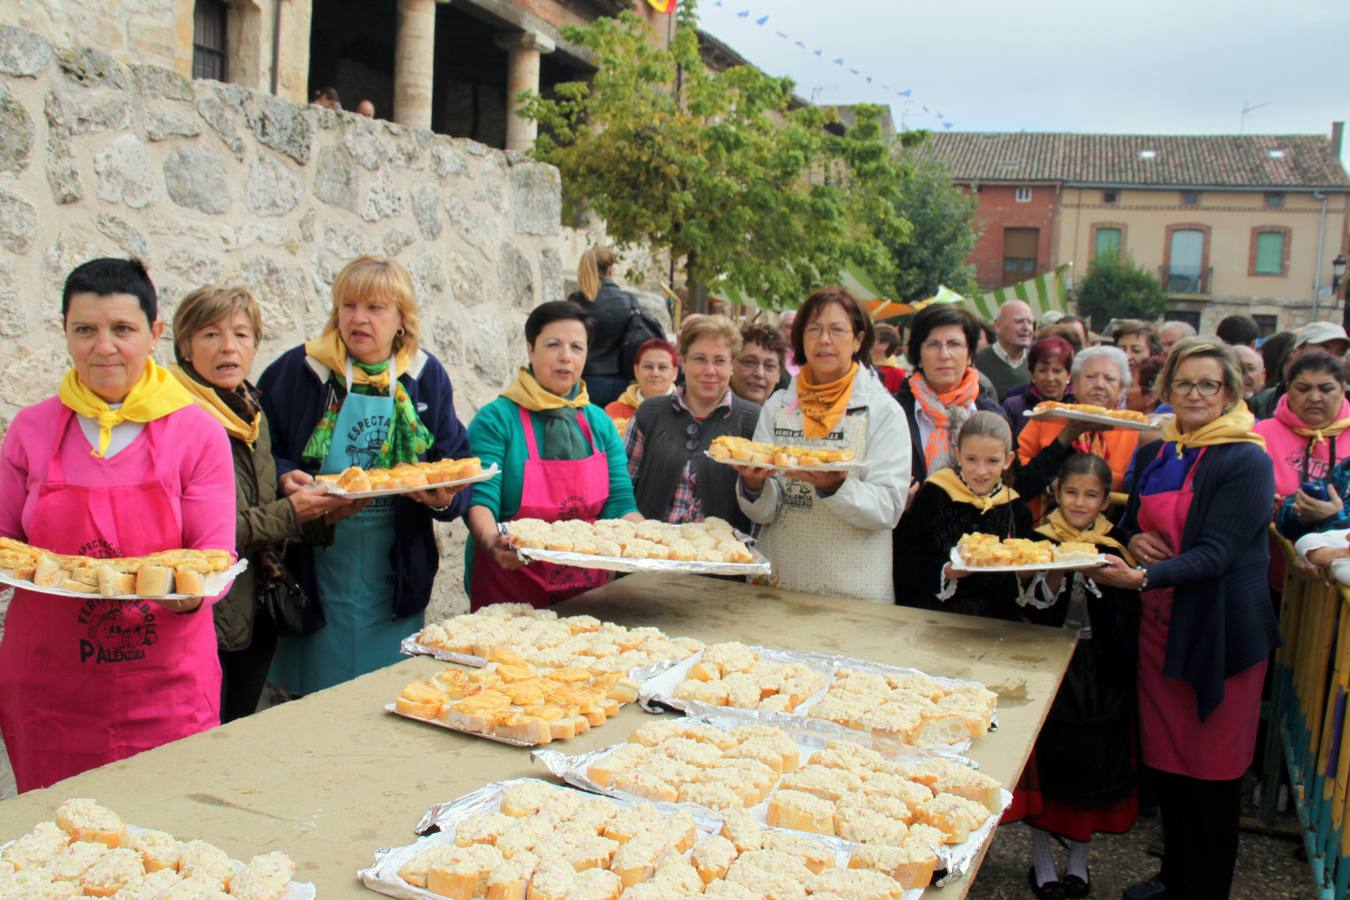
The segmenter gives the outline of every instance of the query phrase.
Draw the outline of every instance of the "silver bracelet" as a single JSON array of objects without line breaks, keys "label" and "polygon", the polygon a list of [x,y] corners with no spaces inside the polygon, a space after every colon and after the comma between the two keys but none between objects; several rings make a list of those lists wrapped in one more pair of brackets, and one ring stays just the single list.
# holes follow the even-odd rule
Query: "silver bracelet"
[{"label": "silver bracelet", "polygon": [[1141,592],[1147,590],[1148,586],[1148,571],[1142,566],[1136,565],[1133,569],[1142,575],[1143,580],[1138,589]]}]

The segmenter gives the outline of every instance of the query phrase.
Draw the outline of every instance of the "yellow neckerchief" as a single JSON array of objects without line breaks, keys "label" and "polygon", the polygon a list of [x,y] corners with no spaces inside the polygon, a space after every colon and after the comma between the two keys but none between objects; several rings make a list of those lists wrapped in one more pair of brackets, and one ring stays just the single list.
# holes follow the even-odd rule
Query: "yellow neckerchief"
[{"label": "yellow neckerchief", "polygon": [[896,355],[890,355],[879,365],[882,367],[903,368],[899,359]]},{"label": "yellow neckerchief", "polygon": [[58,395],[63,404],[79,415],[97,420],[99,426],[98,445],[92,452],[93,456],[104,457],[110,445],[112,428],[127,421],[145,424],[194,404],[193,397],[183,388],[169,371],[148,358],[142,375],[125,397],[120,408],[114,409],[82,382],[74,368],[68,370],[60,386]]},{"label": "yellow neckerchief", "polygon": [[[650,399],[641,394],[639,383],[634,382],[618,397],[616,402],[625,404],[635,409],[640,406],[645,399]],[[673,382],[665,393],[666,396],[673,394],[675,390]]]},{"label": "yellow neckerchief", "polygon": [[1177,457],[1181,459],[1185,449],[1247,442],[1256,444],[1264,450],[1267,444],[1262,436],[1251,431],[1256,420],[1244,402],[1240,401],[1233,409],[1192,432],[1183,433],[1179,430],[1176,417],[1169,419],[1162,429],[1163,441],[1175,442]]},{"label": "yellow neckerchief", "polygon": [[982,516],[997,506],[1006,504],[1020,497],[1013,488],[1003,484],[990,495],[986,496],[977,495],[970,489],[953,468],[944,468],[925,479],[944,490],[953,501],[970,504],[978,508]]},{"label": "yellow neckerchief", "polygon": [[803,434],[806,439],[820,439],[829,435],[845,415],[855,379],[860,369],[857,362],[853,361],[845,374],[832,382],[818,384],[812,381],[813,373],[810,366],[803,366],[796,376],[798,402],[803,414]]},{"label": "yellow neckerchief", "polygon": [[1127,548],[1115,539],[1109,536],[1113,526],[1105,516],[1099,514],[1089,530],[1080,530],[1071,525],[1064,516],[1061,509],[1055,509],[1035,531],[1059,543],[1072,542],[1082,542],[1089,543],[1102,547],[1109,547],[1119,551],[1127,564],[1133,566],[1135,562]]},{"label": "yellow neckerchief", "polygon": [[245,442],[251,449],[255,444],[259,432],[261,413],[255,413],[251,422],[246,421],[223,401],[215,389],[198,381],[179,365],[175,364],[167,368],[193,398],[196,403],[223,425],[229,435]]},{"label": "yellow neckerchief", "polygon": [[1310,446],[1326,443],[1329,438],[1335,438],[1350,428],[1350,418],[1341,418],[1331,422],[1321,428],[1294,428],[1294,433],[1299,436],[1310,439]]},{"label": "yellow neckerchief", "polygon": [[505,397],[525,409],[532,412],[564,408],[582,409],[590,403],[589,397],[584,381],[579,381],[578,390],[570,399],[559,396],[541,386],[529,370],[522,366],[515,381],[501,392],[501,396]]},{"label": "yellow neckerchief", "polygon": [[[327,367],[331,373],[344,380],[347,369],[348,350],[337,328],[323,333],[319,338],[306,342],[304,346],[306,355]],[[353,367],[352,380],[357,385],[369,385],[381,394],[389,391],[391,377],[396,378],[407,372],[415,352],[415,348],[405,345],[396,351],[392,365],[384,371],[374,375],[367,374],[360,366]],[[350,391],[353,385],[347,383],[346,388]],[[392,375],[390,369],[395,369]]]}]

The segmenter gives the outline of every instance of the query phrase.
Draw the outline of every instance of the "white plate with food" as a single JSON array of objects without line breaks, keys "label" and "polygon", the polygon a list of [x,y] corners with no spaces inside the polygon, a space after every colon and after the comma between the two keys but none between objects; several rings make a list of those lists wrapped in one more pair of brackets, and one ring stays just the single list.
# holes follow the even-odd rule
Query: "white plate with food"
[{"label": "white plate with food", "polygon": [[854,460],[828,463],[791,465],[740,460],[714,456],[711,452],[705,450],[704,455],[716,462],[731,466],[780,471],[848,472],[860,468],[864,465],[860,461]]},{"label": "white plate with food", "polygon": [[1106,564],[1106,557],[1101,554],[1090,555],[1080,554],[1047,562],[1039,562],[1020,564],[981,564],[968,561],[963,558],[957,548],[953,546],[950,557],[953,570],[971,574],[994,573],[1033,573],[1063,571],[1076,571],[1097,568]]},{"label": "white plate with food", "polygon": [[488,468],[466,477],[438,481],[432,483],[405,485],[387,488],[350,491],[341,487],[334,481],[319,481],[327,493],[353,500],[402,495],[440,488],[468,485],[489,480],[497,475],[500,471],[496,464],[492,464]]},{"label": "white plate with food", "polygon": [[196,598],[221,594],[247,567],[247,560],[233,560],[230,551],[205,549],[172,549],[135,557],[115,558],[97,558],[56,553],[9,538],[0,538],[0,583],[27,590],[54,595],[80,598],[93,596],[124,600],[152,599],[157,601]]},{"label": "white plate with food", "polygon": [[1142,432],[1155,430],[1163,426],[1160,417],[1150,417],[1128,410],[1107,410],[1102,407],[1082,404],[1066,405],[1057,404],[1052,406],[1043,403],[1034,409],[1024,412],[1024,416],[1029,419],[1055,419],[1075,421],[1112,428],[1119,428]]},{"label": "white plate with food", "polygon": [[761,442],[735,436],[722,435],[714,439],[705,454],[710,459],[727,465],[786,470],[843,471],[860,466],[852,449],[842,447],[807,446]]}]

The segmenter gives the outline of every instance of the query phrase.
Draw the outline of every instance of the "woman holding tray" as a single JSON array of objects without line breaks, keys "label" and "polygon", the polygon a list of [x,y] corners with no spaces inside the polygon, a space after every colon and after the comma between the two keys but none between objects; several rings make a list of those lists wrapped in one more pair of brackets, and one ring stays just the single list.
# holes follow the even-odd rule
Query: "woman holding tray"
[{"label": "woman holding tray", "polygon": [[[72,365],[55,396],[19,412],[5,437],[0,464],[0,534],[58,553],[107,558],[143,555],[171,548],[234,549],[235,541],[234,480],[228,438],[173,377],[150,357],[165,325],[158,318],[156,290],[139,261],[106,258],[89,261],[70,272],[63,291],[61,310]],[[18,589],[11,600],[0,647],[0,727],[21,793],[213,727],[219,723],[220,675],[212,617],[196,604],[105,599],[96,593],[77,599]]]},{"label": "woman holding tray", "polygon": [[1109,565],[1092,574],[1098,584],[1141,591],[1138,667],[1138,699],[1143,763],[1153,770],[1164,830],[1162,870],[1154,880],[1126,891],[1127,896],[1229,897],[1237,850],[1242,777],[1253,760],[1267,659],[1281,640],[1267,585],[1269,505],[1257,499],[1274,496],[1274,475],[1262,438],[1251,430],[1255,420],[1243,402],[1241,369],[1232,348],[1208,338],[1187,338],[1175,344],[1159,381],[1159,396],[1174,405],[1176,417],[1163,428],[1163,437],[1137,452],[1135,480],[1121,527],[1138,568],[1108,555]]},{"label": "woman holding tray", "polygon": [[857,466],[844,471],[793,471],[775,473],[763,468],[739,467],[737,499],[748,519],[764,526],[758,547],[771,561],[780,586],[788,589],[844,595],[881,603],[893,603],[891,534],[903,511],[910,480],[910,436],[903,412],[870,368],[873,322],[848,291],[830,286],[813,293],[799,309],[792,328],[792,352],[801,367],[786,389],[771,396],[761,411],[754,436],[757,441],[853,449]]},{"label": "woman holding tray", "polygon": [[[419,323],[412,279],[397,260],[363,256],[348,263],[332,281],[333,311],[320,336],[283,354],[264,371],[260,385],[283,497],[305,488],[316,474],[338,473],[349,467],[384,468],[420,460],[459,459],[471,456],[466,431],[455,414],[452,385],[441,363],[419,347]],[[469,495],[460,488],[438,488],[351,505],[329,515],[337,527],[330,547],[291,546],[285,559],[306,594],[321,607],[323,623],[312,635],[281,638],[270,677],[296,695],[318,691],[399,660],[400,640],[418,627],[440,562],[431,521],[451,522],[464,513]]]},{"label": "woman holding tray", "polygon": [[639,521],[623,445],[614,424],[601,408],[591,403],[582,374],[589,346],[591,316],[577,303],[553,300],[535,308],[524,323],[529,363],[499,397],[481,408],[469,426],[469,442],[484,465],[498,464],[502,475],[476,485],[466,517],[471,539],[466,548],[465,584],[473,609],[498,602],[527,602],[541,609],[608,581],[607,571],[521,560],[498,525],[520,517],[550,521],[624,518]]},{"label": "woman holding tray", "polygon": [[753,434],[760,410],[758,405],[734,395],[729,386],[733,367],[741,348],[741,332],[729,318],[719,315],[694,315],[684,321],[680,334],[680,355],[685,359],[686,381],[673,395],[644,401],[628,428],[626,448],[637,508],[647,518],[674,523],[699,522],[712,515],[728,521],[743,532],[750,531],[750,524],[735,500],[736,470],[712,460],[705,455],[714,437],[729,435],[748,438]]},{"label": "woman holding tray", "polygon": [[236,553],[248,558],[249,566],[213,610],[222,674],[222,723],[246,716],[256,710],[278,639],[277,624],[263,601],[264,592],[286,584],[280,556],[287,541],[332,542],[321,519],[356,502],[313,489],[302,489],[280,499],[267,422],[261,410],[259,392],[247,379],[261,338],[261,310],[255,296],[243,286],[207,286],[189,293],[175,309],[173,327],[176,364],[169,369],[200,407],[223,426],[230,439],[235,474],[237,518]]}]

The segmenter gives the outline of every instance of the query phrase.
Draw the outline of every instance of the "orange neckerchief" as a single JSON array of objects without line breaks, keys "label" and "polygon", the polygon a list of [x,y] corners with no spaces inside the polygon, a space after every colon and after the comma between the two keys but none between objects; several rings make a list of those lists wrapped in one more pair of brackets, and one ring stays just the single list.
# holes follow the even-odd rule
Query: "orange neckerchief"
[{"label": "orange neckerchief", "polygon": [[[966,412],[979,394],[979,377],[975,369],[968,367],[961,380],[949,391],[938,394],[930,387],[920,371],[916,371],[908,380],[913,396],[933,426],[924,448],[926,468],[930,471],[934,470],[936,461],[945,452],[949,458],[956,458],[952,444],[963,423]],[[958,421],[952,423],[952,417],[959,409]]]},{"label": "orange neckerchief", "polygon": [[822,384],[814,383],[811,379],[813,373],[810,366],[804,366],[797,375],[797,391],[799,404],[804,417],[803,434],[806,439],[819,439],[828,436],[840,422],[846,411],[854,382],[859,371],[859,365],[855,360],[845,375],[834,381]]}]

